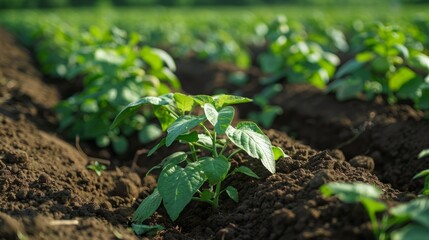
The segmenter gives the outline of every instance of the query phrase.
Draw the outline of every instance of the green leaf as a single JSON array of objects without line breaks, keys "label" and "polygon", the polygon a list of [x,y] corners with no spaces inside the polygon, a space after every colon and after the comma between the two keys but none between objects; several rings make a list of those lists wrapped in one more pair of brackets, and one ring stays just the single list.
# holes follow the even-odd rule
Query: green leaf
[{"label": "green leaf", "polygon": [[194,106],[194,99],[190,96],[180,93],[175,93],[174,96],[174,100],[175,98],[176,105],[182,112],[183,113],[188,112],[192,110]]},{"label": "green leaf", "polygon": [[152,154],[154,153],[160,148],[165,145],[166,139],[164,138],[156,145],[148,152],[148,156],[154,155]]},{"label": "green leaf", "polygon": [[134,214],[132,220],[130,220],[134,223],[140,224],[152,215],[159,207],[161,203],[162,199],[161,195],[159,194],[158,189],[155,188],[155,189],[152,194],[145,198],[139,206]]},{"label": "green leaf", "polygon": [[272,146],[273,156],[274,154],[274,160],[277,160],[281,158],[288,157],[280,147]]},{"label": "green leaf", "polygon": [[146,234],[151,236],[156,234],[157,230],[158,231],[166,229],[162,226],[160,225],[153,225],[153,226],[141,224],[132,224],[131,226],[136,235],[141,235]]},{"label": "green leaf", "polygon": [[396,71],[391,77],[389,80],[389,87],[392,91],[396,91],[398,90],[405,84],[414,78],[416,75],[412,70],[406,67],[402,67]]},{"label": "green leaf", "polygon": [[121,136],[119,137],[117,137],[112,140],[112,146],[115,153],[119,154],[123,154],[127,151],[128,147],[128,142],[126,138]]},{"label": "green leaf", "polygon": [[108,136],[104,135],[102,136],[100,136],[96,138],[96,143],[98,147],[102,148],[107,147],[110,143],[110,138]]},{"label": "green leaf", "polygon": [[272,150],[272,146],[270,141],[262,132],[257,125],[251,122],[243,122],[238,125],[236,129],[230,126],[226,132],[227,137],[237,146],[243,150],[252,157],[260,159],[265,168],[272,173],[275,173],[275,163],[274,156]]},{"label": "green leaf", "polygon": [[160,164],[162,168],[166,167],[170,165],[177,165],[182,162],[184,162],[187,158],[188,155],[184,152],[176,152],[163,159],[161,163]]},{"label": "green leaf", "polygon": [[429,235],[429,228],[426,227],[419,224],[416,224],[412,223],[392,232],[391,234],[392,240],[427,240]]},{"label": "green leaf", "polygon": [[390,210],[390,213],[397,218],[400,218],[406,220],[411,220],[417,222],[422,225],[429,229],[429,199],[427,198],[417,198],[407,203],[399,205]]},{"label": "green leaf", "polygon": [[142,144],[146,144],[155,140],[159,138],[162,134],[162,130],[155,124],[148,124],[150,125],[146,125],[139,133],[139,140]]},{"label": "green leaf", "polygon": [[329,85],[327,91],[330,92],[334,91],[338,100],[342,101],[354,98],[358,96],[363,90],[364,88],[364,81],[363,81],[359,78],[349,78],[345,79],[339,79],[335,81]]},{"label": "green leaf", "polygon": [[418,178],[425,177],[429,176],[429,169],[425,169],[427,170],[424,170],[415,175],[412,179],[413,179],[413,180]]},{"label": "green leaf", "polygon": [[209,147],[211,148],[213,145],[213,139],[208,136],[209,135],[203,134],[198,134],[198,139],[199,137],[198,143],[204,146]]},{"label": "green leaf", "polygon": [[191,96],[196,103],[202,107],[204,106],[204,104],[208,103],[212,104],[214,103],[214,99],[210,96],[206,95],[194,95],[196,96]]},{"label": "green leaf", "polygon": [[172,220],[175,221],[178,217],[187,204],[191,201],[193,196],[206,180],[204,172],[201,169],[199,162],[193,162],[188,164],[185,168],[176,165],[172,166],[170,165],[163,169],[158,180],[158,188],[159,192],[162,197],[167,212]]},{"label": "green leaf", "polygon": [[422,53],[419,53],[415,55],[410,59],[414,66],[421,68],[427,71],[429,71],[429,56],[426,55]]},{"label": "green leaf", "polygon": [[200,198],[206,200],[210,200],[214,197],[214,193],[211,191],[207,189],[203,190],[200,194]]},{"label": "green leaf", "polygon": [[170,146],[176,139],[178,136],[188,132],[189,131],[200,124],[201,122],[205,120],[205,116],[200,116],[187,115],[179,117],[175,122],[174,121],[171,125],[167,130],[166,145],[166,146]]},{"label": "green leaf", "polygon": [[362,198],[379,199],[382,193],[377,187],[368,184],[362,183],[349,183],[334,182],[322,185],[320,189],[321,192],[325,197],[333,195],[337,196],[341,201],[348,203],[353,203],[360,202]]},{"label": "green leaf", "polygon": [[216,133],[220,134],[224,134],[228,127],[231,123],[234,117],[234,115],[235,111],[233,107],[229,106],[223,108],[218,112],[213,105],[212,105],[208,103],[204,105],[204,111],[206,116],[209,121],[214,127]]},{"label": "green leaf", "polygon": [[361,63],[365,63],[375,58],[376,55],[372,52],[367,52],[369,51],[365,52],[364,52],[357,54],[355,58],[356,60],[357,61]]},{"label": "green leaf", "polygon": [[260,55],[258,59],[262,69],[264,73],[273,73],[277,72],[282,69],[283,60],[281,57],[270,53],[264,53]]},{"label": "green leaf", "polygon": [[165,106],[154,106],[153,108],[154,112],[153,112],[156,117],[160,123],[161,125],[161,129],[164,131],[166,131],[176,119],[176,118],[172,116],[170,110]]},{"label": "green leaf", "polygon": [[420,97],[416,99],[416,108],[423,110],[425,110],[429,109],[429,88],[427,87],[421,89],[421,96],[418,96]]},{"label": "green leaf", "polygon": [[193,131],[187,134],[180,135],[177,139],[180,140],[190,143],[197,142],[199,140],[198,133],[197,131]]},{"label": "green leaf", "polygon": [[339,68],[335,75],[336,78],[342,78],[342,77],[354,72],[356,72],[356,71],[364,66],[364,63],[360,62],[356,60],[352,59]]},{"label": "green leaf", "polygon": [[176,66],[174,61],[172,57],[165,51],[161,49],[155,48],[151,48],[153,53],[157,54],[163,61],[167,66],[167,67],[173,71],[176,71]]},{"label": "green leaf", "polygon": [[213,97],[215,104],[214,104],[217,110],[218,109],[227,106],[232,105],[252,102],[252,99],[247,98],[239,96],[230,95],[224,94],[220,95],[218,95]]},{"label": "green leaf", "polygon": [[231,186],[228,186],[226,189],[227,194],[234,202],[238,203],[239,201],[239,197],[238,192],[236,188]]},{"label": "green leaf", "polygon": [[384,211],[388,208],[387,207],[384,203],[374,199],[363,197],[361,199],[361,203],[363,204],[366,209],[368,213],[375,213]]},{"label": "green leaf", "polygon": [[259,179],[261,178],[254,172],[249,168],[244,166],[241,166],[237,168],[234,171],[234,172],[241,173],[254,178]]},{"label": "green leaf", "polygon": [[177,165],[183,162],[187,159],[187,154],[184,152],[176,152],[163,159],[161,163],[151,168],[146,174],[147,175],[156,169],[160,169],[166,167],[170,165],[170,166]]},{"label": "green leaf", "polygon": [[409,55],[409,51],[408,49],[405,45],[401,44],[396,44],[395,43],[394,48],[397,49],[400,54],[406,59],[408,59],[410,54]]},{"label": "green leaf", "polygon": [[113,122],[111,126],[111,128],[115,128],[123,121],[133,114],[142,106],[146,104],[157,105],[155,106],[167,105],[171,103],[172,94],[167,94],[157,97],[153,97],[151,96],[143,98],[138,101],[132,103],[128,105],[123,109],[121,111],[116,117]]},{"label": "green leaf", "polygon": [[201,159],[201,167],[208,179],[210,184],[213,185],[220,182],[224,180],[229,171],[231,165],[229,161],[223,156],[220,156],[216,158],[209,157],[205,157]]},{"label": "green leaf", "polygon": [[398,90],[397,95],[399,98],[406,99],[414,99],[419,97],[420,95],[421,97],[421,89],[423,84],[424,86],[424,81],[421,77],[417,76],[416,77],[406,83]]},{"label": "green leaf", "polygon": [[106,166],[102,164],[101,165],[98,161],[94,161],[96,162],[93,165],[89,165],[88,164],[87,169],[92,170],[99,176],[101,176],[102,173],[105,169],[106,171]]},{"label": "green leaf", "polygon": [[429,149],[425,149],[421,151],[418,155],[418,159],[419,159],[429,156]]},{"label": "green leaf", "polygon": [[160,71],[163,67],[164,63],[163,64],[163,59],[159,55],[158,53],[153,50],[155,49],[145,46],[140,51],[140,55],[143,60],[149,65],[152,70],[156,71]]},{"label": "green leaf", "polygon": [[247,129],[255,132],[265,136],[265,135],[261,129],[260,129],[256,123],[248,121],[241,121],[243,122],[239,122],[236,127],[238,129]]}]

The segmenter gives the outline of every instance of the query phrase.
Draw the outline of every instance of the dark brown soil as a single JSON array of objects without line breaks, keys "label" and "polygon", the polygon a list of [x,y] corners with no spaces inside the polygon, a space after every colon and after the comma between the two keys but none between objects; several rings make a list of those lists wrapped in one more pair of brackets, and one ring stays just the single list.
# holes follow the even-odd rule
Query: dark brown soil
[{"label": "dark brown soil", "polygon": [[[0,31],[0,110],[0,226],[0,239],[18,239],[18,233],[26,235],[32,239],[114,239],[121,235],[123,239],[135,239],[134,234],[127,229],[127,223],[136,206],[135,202],[140,193],[150,190],[154,186],[151,182],[142,184],[139,176],[126,167],[113,169],[105,172],[99,177],[85,168],[88,162],[75,148],[55,136],[56,118],[52,109],[59,100],[59,94],[54,86],[50,86],[43,82],[40,74],[36,69],[28,52],[18,46],[14,39],[4,31]],[[54,220],[77,220],[78,224],[67,225],[67,222]]]},{"label": "dark brown soil", "polygon": [[298,138],[310,145],[319,149],[340,148],[349,160],[358,155],[365,155],[373,158],[375,165],[375,171],[380,180],[404,191],[418,192],[422,184],[410,179],[421,170],[429,168],[429,162],[425,159],[416,159],[420,151],[429,147],[429,121],[423,119],[423,113],[407,105],[387,105],[381,99],[377,99],[373,102],[366,102],[358,100],[353,100],[339,103],[334,96],[325,94],[320,90],[308,85],[301,85],[285,84],[283,92],[274,99],[273,103],[282,107],[284,111],[283,115],[277,119],[276,126],[286,125],[297,134]]},{"label": "dark brown soil", "polygon": [[[86,169],[88,162],[73,146],[56,136],[55,129],[57,122],[52,110],[60,95],[55,87],[44,83],[27,52],[18,46],[13,38],[0,30],[0,85],[0,227],[0,239],[18,239],[18,234],[23,234],[33,239],[136,239],[130,230],[128,223],[140,200],[148,195],[156,185],[153,175],[143,179],[143,171],[126,167],[111,167],[99,177],[93,172]],[[275,130],[268,130],[267,134],[276,146],[282,147],[289,156],[278,161],[276,175],[269,175],[259,162],[244,156],[238,156],[235,160],[254,169],[262,178],[258,181],[242,175],[233,176],[227,183],[239,189],[240,203],[236,204],[224,196],[220,208],[216,210],[205,204],[193,202],[185,210],[176,222],[169,221],[162,207],[147,223],[163,224],[167,229],[158,234],[155,239],[372,239],[369,221],[361,206],[353,204],[345,204],[333,198],[324,199],[318,191],[319,186],[330,181],[364,182],[373,184],[383,189],[385,199],[389,201],[402,201],[407,195],[380,181],[372,172],[374,165],[367,156],[359,156],[348,162],[340,150],[317,151],[290,138],[285,134]],[[208,71],[197,76],[204,81],[211,81],[212,72]],[[394,142],[380,134],[370,138],[382,142]],[[421,115],[417,113],[415,117],[408,117],[401,120],[417,122]],[[185,89],[200,89],[194,80],[194,86],[184,82]],[[397,115],[384,113],[394,119],[387,129],[398,122]],[[401,153],[408,144],[400,144],[395,151]],[[374,155],[376,170],[380,162]],[[365,115],[358,118],[363,122],[367,119]],[[318,137],[320,129],[312,133]],[[211,90],[201,87],[202,92]],[[204,70],[202,65],[198,68]],[[335,136],[339,134],[330,132]]]},{"label": "dark brown soil", "polygon": [[[337,101],[333,95],[326,94],[321,90],[306,84],[284,84],[282,92],[272,100],[272,105],[279,105],[283,110],[283,114],[277,118],[273,127],[293,133],[294,137],[319,150],[340,148],[348,160],[364,155],[373,160],[376,175],[385,183],[389,183],[400,190],[418,193],[422,186],[422,181],[411,181],[412,177],[420,171],[429,168],[429,162],[424,159],[416,159],[420,151],[429,147],[429,121],[423,119],[423,113],[414,109],[410,106],[405,104],[387,105],[381,97],[372,102],[353,100],[342,102]],[[212,94],[218,87],[222,87],[232,92],[237,88],[227,83],[229,74],[238,70],[219,64],[199,64],[197,60],[188,60],[181,62],[182,66],[179,73],[188,84],[190,92],[197,92],[200,88],[204,93]],[[264,88],[259,84],[262,74],[254,68],[247,72],[250,82],[240,90],[244,96],[251,97]],[[254,106],[247,105],[241,108],[241,118],[245,117],[249,111],[258,109]],[[197,81],[205,76],[214,76],[213,72],[217,73],[216,78],[197,83]],[[198,66],[193,71],[191,66]]]}]

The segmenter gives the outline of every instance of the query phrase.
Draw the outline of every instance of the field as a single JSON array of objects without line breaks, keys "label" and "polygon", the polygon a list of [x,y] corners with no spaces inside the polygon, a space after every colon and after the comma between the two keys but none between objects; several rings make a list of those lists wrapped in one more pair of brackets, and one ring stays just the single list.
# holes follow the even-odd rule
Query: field
[{"label": "field", "polygon": [[427,239],[429,235],[429,30],[428,5],[379,4],[370,6],[320,5],[286,5],[278,6],[169,8],[163,7],[129,8],[100,7],[40,10],[0,10],[0,239],[343,239],[414,240]]}]

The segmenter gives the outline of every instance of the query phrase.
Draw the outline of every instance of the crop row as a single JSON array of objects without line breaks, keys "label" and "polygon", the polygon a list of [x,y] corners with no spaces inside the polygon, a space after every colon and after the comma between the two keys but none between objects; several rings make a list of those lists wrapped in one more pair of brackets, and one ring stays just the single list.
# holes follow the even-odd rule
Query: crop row
[{"label": "crop row", "polygon": [[[38,22],[24,21],[8,22],[8,26],[33,50],[45,74],[70,81],[81,81],[83,86],[78,92],[61,102],[57,107],[60,120],[60,130],[71,138],[78,136],[83,139],[93,140],[101,147],[111,146],[116,153],[121,154],[127,152],[129,136],[137,135],[143,145],[158,138],[166,131],[166,136],[151,150],[150,154],[162,147],[171,145],[176,140],[189,146],[190,152],[179,152],[169,156],[156,167],[162,169],[157,188],[142,204],[133,219],[135,232],[141,232],[154,230],[142,224],[163,202],[170,217],[174,220],[191,200],[200,200],[217,208],[220,194],[224,192],[235,201],[239,201],[237,191],[233,186],[221,187],[221,183],[232,174],[239,173],[258,178],[256,174],[246,167],[232,169],[229,161],[237,152],[228,148],[230,143],[254,158],[258,158],[271,173],[275,173],[275,159],[285,156],[282,150],[272,146],[268,139],[255,123],[243,122],[233,128],[234,109],[230,105],[247,102],[251,99],[228,95],[208,96],[202,95],[190,96],[179,93],[181,85],[174,73],[176,67],[172,57],[163,48],[178,58],[193,55],[209,61],[229,61],[244,68],[257,64],[266,75],[260,83],[264,88],[253,98],[262,110],[262,114],[253,114],[253,118],[268,127],[280,109],[270,105],[269,98],[280,92],[284,81],[296,83],[308,83],[334,93],[340,101],[358,97],[369,101],[380,94],[391,103],[404,100],[412,102],[417,109],[429,110],[429,93],[428,20],[417,19],[405,27],[377,22],[372,24],[357,22],[348,27],[332,27],[323,22],[313,22],[301,23],[288,21],[286,17],[278,17],[271,21],[237,26],[233,23],[204,26],[196,23],[190,26],[146,24],[139,32],[125,31],[116,27],[83,27],[70,25],[52,16]],[[427,215],[428,198],[420,198],[387,211],[387,207],[380,199],[380,191],[369,186],[331,184],[321,188],[325,195],[336,195],[345,202],[361,202],[366,208],[372,223],[375,237],[379,239],[395,239],[410,239],[411,234],[428,234]],[[253,46],[263,50],[252,63]],[[238,87],[247,82],[245,76],[234,82]],[[208,150],[213,155],[201,157],[196,154]],[[89,166],[99,172],[103,170],[100,165]],[[111,124],[120,111],[114,125],[120,128],[111,128]],[[193,131],[197,128],[206,130],[203,134]],[[427,177],[426,170],[415,177]],[[153,109],[140,107],[147,104],[153,105]],[[427,195],[427,180],[422,195]],[[154,118],[159,119],[160,125],[155,124]],[[225,138],[216,138],[225,133]],[[377,220],[381,212],[383,219]],[[187,192],[181,195],[171,193]],[[205,129],[208,124],[213,129]],[[184,168],[178,165],[186,163]]]},{"label": "crop row", "polygon": [[[339,101],[355,98],[370,100],[381,94],[390,103],[404,100],[413,102],[416,109],[429,110],[429,75],[428,39],[429,23],[427,19],[417,18],[405,27],[384,24],[380,22],[365,24],[359,21],[348,27],[332,27],[323,22],[308,21],[303,23],[291,21],[281,16],[271,21],[252,25],[238,23],[234,32],[233,23],[210,24],[206,26],[190,22],[189,26],[168,24],[142,24],[140,32],[128,32],[115,27],[84,27],[67,24],[57,17],[51,16],[36,22],[11,20],[8,24],[17,34],[25,44],[34,49],[43,71],[51,76],[72,80],[83,79],[83,90],[64,101],[57,108],[61,121],[60,128],[71,137],[78,135],[84,139],[95,139],[101,148],[112,144],[118,154],[127,150],[125,137],[139,131],[141,141],[145,143],[159,136],[159,128],[149,123],[152,116],[149,112],[131,119],[119,130],[109,130],[109,124],[119,109],[143,96],[154,96],[174,90],[180,90],[180,83],[174,74],[176,64],[164,50],[147,47],[154,46],[165,49],[178,59],[191,55],[210,61],[229,61],[245,69],[252,64],[258,65],[266,76],[260,82],[264,89],[253,98],[262,111],[258,114],[252,113],[249,117],[269,128],[275,116],[281,112],[280,108],[269,105],[269,99],[281,90],[281,82],[308,83],[334,93]],[[230,78],[238,88],[248,82],[245,75],[236,74]],[[262,49],[255,62],[251,62],[252,48]]]}]

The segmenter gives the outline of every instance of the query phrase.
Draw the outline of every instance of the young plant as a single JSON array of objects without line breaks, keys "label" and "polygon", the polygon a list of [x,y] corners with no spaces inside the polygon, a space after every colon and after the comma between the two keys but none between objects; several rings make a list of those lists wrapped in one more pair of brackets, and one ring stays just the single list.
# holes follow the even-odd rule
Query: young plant
[{"label": "young plant", "polygon": [[[413,177],[413,180],[420,178],[424,178],[424,184],[421,194],[425,196],[429,196],[429,169],[425,169],[417,174]],[[419,159],[429,156],[429,149],[425,149],[421,151],[418,156]]]},{"label": "young plant", "polygon": [[[418,198],[407,203],[400,204],[393,208],[387,211],[387,205],[380,200],[382,191],[374,186],[362,183],[347,183],[333,182],[321,186],[320,191],[326,197],[334,195],[342,201],[346,203],[360,203],[365,207],[370,219],[375,239],[380,240],[396,240],[425,239],[421,236],[429,236],[429,199],[425,198]],[[377,214],[382,214],[381,220],[377,219]]]},{"label": "young plant", "polygon": [[151,105],[166,135],[158,144],[149,151],[148,157],[164,146],[168,147],[177,141],[189,146],[189,152],[178,151],[167,157],[159,164],[150,170],[161,169],[157,187],[151,195],[144,199],[131,220],[138,226],[156,211],[162,202],[168,214],[173,221],[177,219],[187,204],[192,200],[208,203],[216,209],[219,205],[219,198],[222,193],[226,193],[233,201],[238,202],[239,198],[237,189],[230,185],[225,187],[223,183],[225,179],[237,173],[241,173],[254,178],[259,178],[252,170],[244,166],[233,168],[230,161],[240,152],[244,152],[251,156],[260,160],[265,168],[271,173],[275,174],[275,160],[286,155],[280,148],[272,146],[270,140],[255,123],[246,121],[238,123],[235,127],[231,124],[234,118],[235,109],[230,105],[250,102],[252,99],[229,95],[220,95],[214,96],[200,95],[192,96],[179,93],[171,93],[156,97],[146,97],[136,102],[130,104],[119,113],[111,127],[116,127],[119,123],[130,116],[143,105]]},{"label": "young plant", "polygon": [[97,161],[94,162],[96,163],[87,166],[87,169],[92,170],[99,176],[101,176],[102,173],[105,169],[106,171],[106,166],[102,164],[101,164]]},{"label": "young plant", "polygon": [[262,83],[269,85],[278,82],[282,79],[286,78],[289,83],[308,83],[320,88],[325,88],[329,80],[333,75],[337,66],[340,62],[338,57],[334,54],[325,50],[320,44],[308,40],[306,33],[295,26],[290,25],[285,17],[278,17],[269,27],[266,37],[269,47],[268,51],[262,54],[258,58],[262,71],[271,75],[269,78],[263,80]]},{"label": "young plant", "polygon": [[429,109],[429,85],[427,82],[429,70],[429,57],[424,52],[419,43],[414,40],[409,38],[401,29],[395,26],[387,26],[379,24],[371,31],[367,31],[357,36],[358,52],[354,58],[348,61],[339,68],[335,74],[335,79],[328,87],[328,92],[335,92],[337,99],[342,100],[346,100],[362,96],[366,99],[371,100],[377,95],[383,94],[388,97],[389,102],[395,102],[399,99],[407,99],[412,100],[415,104],[416,108],[423,109]]},{"label": "young plant", "polygon": [[107,30],[92,27],[88,31],[78,35],[74,40],[80,46],[84,46],[74,53],[73,64],[61,66],[72,76],[78,74],[84,77],[82,91],[78,92],[59,103],[56,109],[60,119],[60,130],[71,139],[78,136],[83,140],[94,140],[99,147],[111,147],[118,154],[123,154],[127,151],[128,145],[127,137],[135,134],[140,136],[140,142],[144,144],[159,137],[162,131],[154,125],[144,125],[152,120],[153,116],[150,112],[135,115],[124,121],[120,128],[110,130],[110,125],[117,113],[130,102],[136,101],[144,96],[155,96],[170,92],[170,89],[180,90],[180,83],[174,73],[176,67],[172,58],[163,50],[145,46],[141,48],[141,36],[135,33],[130,34],[117,28]]}]

